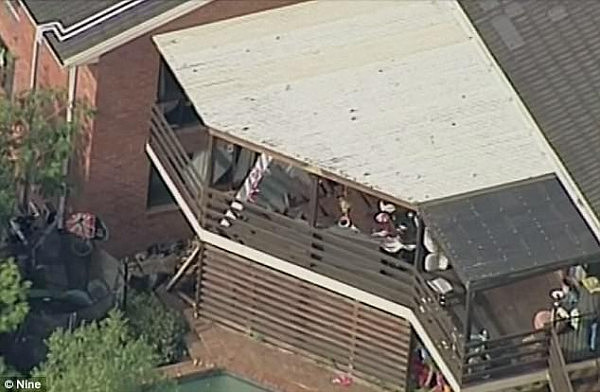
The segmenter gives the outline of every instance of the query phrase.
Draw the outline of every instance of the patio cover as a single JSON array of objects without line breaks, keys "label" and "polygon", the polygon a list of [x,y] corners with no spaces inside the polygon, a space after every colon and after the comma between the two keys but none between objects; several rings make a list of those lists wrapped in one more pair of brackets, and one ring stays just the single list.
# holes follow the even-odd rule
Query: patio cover
[{"label": "patio cover", "polygon": [[491,284],[499,284],[504,278],[509,279],[542,271],[551,271],[572,262],[600,261],[600,247],[595,237],[555,176],[531,182],[522,183],[469,196],[427,204],[422,207],[424,221],[448,256],[461,281],[482,287]]},{"label": "patio cover", "polygon": [[154,42],[205,123],[217,132],[256,150],[291,158],[312,172],[328,174],[374,189],[394,199],[410,203],[424,202],[552,173],[554,169],[540,140],[541,136],[535,125],[520,109],[516,95],[491,58],[487,56],[474,38],[476,34],[455,1],[337,1],[303,3],[156,36]]}]

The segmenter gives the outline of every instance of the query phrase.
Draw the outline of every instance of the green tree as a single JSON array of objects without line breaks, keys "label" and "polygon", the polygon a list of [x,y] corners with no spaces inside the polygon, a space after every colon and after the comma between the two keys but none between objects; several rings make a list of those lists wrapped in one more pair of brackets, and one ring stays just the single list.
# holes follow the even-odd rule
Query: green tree
[{"label": "green tree", "polygon": [[92,112],[84,102],[77,101],[73,107],[70,122],[66,117],[69,103],[66,95],[63,91],[49,90],[30,90],[10,99],[0,98],[0,171],[0,204],[0,219],[6,219],[7,210],[11,213],[17,199],[23,206],[28,203],[31,192],[36,192],[45,197],[56,196],[63,191],[66,183],[66,175],[63,169],[64,164],[73,152],[75,138],[85,124]]},{"label": "green tree", "polygon": [[10,366],[11,365],[6,364],[6,363],[2,357],[0,357],[0,377],[15,377],[20,376],[22,375]]},{"label": "green tree", "polygon": [[130,392],[155,391],[158,385],[163,392],[166,384],[169,390],[169,383],[162,378],[155,368],[157,357],[153,349],[142,339],[132,338],[125,319],[119,311],[112,311],[107,319],[77,328],[72,332],[61,330],[55,331],[47,341],[49,352],[46,360],[33,375],[46,377],[49,392]]},{"label": "green tree", "polygon": [[21,324],[27,315],[29,308],[27,301],[27,295],[30,283],[22,280],[18,267],[11,258],[6,260],[0,260],[0,333],[12,332]]},{"label": "green tree", "polygon": [[185,355],[186,349],[184,338],[187,331],[187,324],[180,313],[166,307],[153,293],[132,291],[127,301],[126,315],[128,319],[133,334],[137,337],[144,339],[149,345],[153,347],[158,356],[159,362],[161,365],[175,362],[179,360]]}]

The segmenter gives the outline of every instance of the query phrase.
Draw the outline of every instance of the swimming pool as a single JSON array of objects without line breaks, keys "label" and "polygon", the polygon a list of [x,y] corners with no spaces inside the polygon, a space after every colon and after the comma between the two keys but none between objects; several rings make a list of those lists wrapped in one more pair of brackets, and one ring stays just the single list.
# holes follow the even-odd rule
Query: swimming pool
[{"label": "swimming pool", "polygon": [[251,383],[225,372],[213,372],[215,373],[206,374],[193,378],[182,380],[178,383],[178,392],[269,392],[268,390],[259,387]]}]

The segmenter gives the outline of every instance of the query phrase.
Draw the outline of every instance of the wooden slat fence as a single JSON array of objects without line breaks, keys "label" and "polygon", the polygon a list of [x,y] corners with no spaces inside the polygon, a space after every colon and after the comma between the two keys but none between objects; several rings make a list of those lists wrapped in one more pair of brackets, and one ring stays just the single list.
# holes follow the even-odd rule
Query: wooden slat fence
[{"label": "wooden slat fence", "polygon": [[411,328],[407,321],[327,290],[314,286],[294,277],[270,269],[208,245],[203,257],[200,305],[200,316],[216,321],[261,340],[309,355],[317,357],[327,365],[377,383],[381,383],[396,390],[405,391],[411,334]]},{"label": "wooden slat fence", "polygon": [[550,338],[548,362],[549,385],[552,392],[573,392],[573,387],[569,379],[569,375],[566,369],[566,365],[561,346],[558,337],[554,328],[551,328],[550,333]]}]

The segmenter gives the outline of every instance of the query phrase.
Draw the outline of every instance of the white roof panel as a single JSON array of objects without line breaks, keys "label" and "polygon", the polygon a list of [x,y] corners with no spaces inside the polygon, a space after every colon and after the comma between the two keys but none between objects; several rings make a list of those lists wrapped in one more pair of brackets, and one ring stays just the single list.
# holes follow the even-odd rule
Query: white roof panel
[{"label": "white roof panel", "polygon": [[448,1],[336,1],[304,3],[154,37],[158,47],[197,110],[210,127],[409,202],[424,202],[551,173],[554,167],[536,134],[535,124],[527,119],[517,104],[518,97],[477,45],[455,3]]}]

